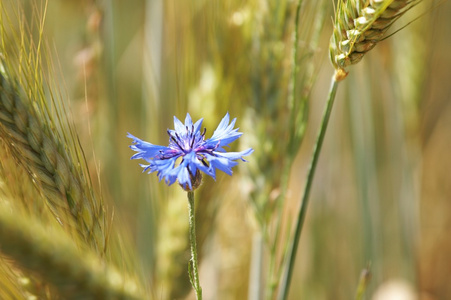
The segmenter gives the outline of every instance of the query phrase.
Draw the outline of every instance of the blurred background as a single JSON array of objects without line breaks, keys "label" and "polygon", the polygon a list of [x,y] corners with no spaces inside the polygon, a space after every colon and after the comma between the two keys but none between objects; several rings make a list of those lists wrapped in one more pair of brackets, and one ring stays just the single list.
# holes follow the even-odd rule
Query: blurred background
[{"label": "blurred background", "polygon": [[[149,288],[155,299],[194,299],[186,272],[189,255],[188,236],[188,214],[186,194],[176,185],[168,187],[154,175],[142,174],[138,162],[129,160],[132,154],[127,132],[155,144],[168,144],[167,128],[173,128],[173,115],[183,120],[188,111],[195,120],[203,117],[209,138],[226,112],[235,117],[243,135],[231,148],[237,151],[252,147],[256,151],[234,170],[234,175],[218,174],[216,181],[204,177],[203,185],[196,191],[198,231],[201,261],[200,277],[205,299],[245,299],[254,294],[248,292],[252,281],[260,292],[254,297],[271,298],[271,282],[280,271],[282,254],[297,211],[309,161],[333,70],[328,60],[328,42],[332,31],[333,1],[304,1],[299,24],[298,73],[294,103],[304,101],[308,106],[290,105],[293,40],[296,1],[136,0],[62,1],[48,1],[44,31],[60,71],[56,78],[70,102],[70,110],[92,171],[99,169],[99,180],[93,180],[114,212],[113,229],[121,232],[135,272]],[[392,32],[415,20],[367,54],[361,63],[349,68],[349,76],[340,86],[316,175],[295,269],[290,299],[349,299],[354,297],[361,270],[370,265],[372,276],[365,299],[451,299],[451,83],[451,3],[425,0],[394,24]],[[291,109],[302,109],[300,125],[305,126],[300,146],[288,149]],[[33,5],[24,0],[24,9],[31,13]]]}]

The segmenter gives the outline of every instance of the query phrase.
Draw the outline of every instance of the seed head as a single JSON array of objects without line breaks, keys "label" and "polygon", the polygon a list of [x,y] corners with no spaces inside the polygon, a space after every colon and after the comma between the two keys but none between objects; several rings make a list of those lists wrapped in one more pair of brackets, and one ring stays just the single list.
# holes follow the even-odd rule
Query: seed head
[{"label": "seed head", "polygon": [[372,0],[368,1],[362,0],[339,0],[335,13],[334,28],[330,43],[330,59],[335,69],[344,71],[346,67],[359,62],[367,52],[374,48],[378,42],[384,38],[386,32],[393,23],[406,12],[422,0]]}]

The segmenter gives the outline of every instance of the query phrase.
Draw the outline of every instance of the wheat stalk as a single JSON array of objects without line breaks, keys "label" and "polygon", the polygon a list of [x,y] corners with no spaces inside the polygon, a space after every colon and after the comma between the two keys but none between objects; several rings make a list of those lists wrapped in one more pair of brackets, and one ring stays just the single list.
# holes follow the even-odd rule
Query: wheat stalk
[{"label": "wheat stalk", "polygon": [[335,69],[335,73],[332,78],[326,105],[312,155],[305,185],[295,227],[295,231],[289,251],[289,256],[281,290],[277,298],[283,300],[287,299],[299,242],[307,210],[312,183],[331,114],[339,82],[346,78],[347,74],[345,68],[360,61],[366,53],[372,49],[378,42],[385,38],[385,33],[394,22],[406,12],[422,0],[339,0],[335,13],[334,29],[329,46],[330,59]]},{"label": "wheat stalk", "polygon": [[411,8],[422,0],[372,0],[368,1],[360,0],[340,0],[337,6],[335,15],[334,28],[329,47],[330,59],[335,69],[343,72],[337,72],[339,76],[346,76],[345,68],[360,61],[367,52],[374,48],[377,43],[385,38],[385,34],[389,27],[400,17]]},{"label": "wheat stalk", "polygon": [[15,263],[23,269],[30,271],[52,285],[64,299],[138,299],[143,298],[136,282],[125,278],[114,269],[108,267],[91,252],[85,249],[82,254],[75,244],[56,228],[46,228],[31,218],[18,218],[17,213],[10,212],[1,205],[0,210],[0,250],[2,254],[14,259]]},{"label": "wheat stalk", "polygon": [[45,196],[52,211],[62,223],[72,223],[67,220],[62,212],[68,211],[75,222],[76,232],[89,244],[99,252],[103,252],[105,248],[104,219],[104,210],[101,202],[95,198],[86,177],[79,173],[81,162],[74,160],[68,152],[69,145],[60,139],[55,129],[56,124],[47,124],[46,120],[25,93],[23,87],[19,81],[13,79],[14,74],[7,69],[4,64],[0,64],[0,136],[10,148],[11,152],[18,164],[23,166]]}]

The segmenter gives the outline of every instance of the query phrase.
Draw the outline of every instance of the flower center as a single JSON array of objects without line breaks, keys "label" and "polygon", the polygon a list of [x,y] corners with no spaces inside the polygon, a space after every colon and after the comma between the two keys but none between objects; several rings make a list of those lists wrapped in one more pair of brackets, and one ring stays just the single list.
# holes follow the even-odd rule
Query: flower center
[{"label": "flower center", "polygon": [[172,146],[177,148],[185,154],[189,153],[197,148],[204,140],[206,129],[204,128],[203,132],[197,131],[194,130],[194,125],[192,125],[191,128],[185,127],[186,131],[185,133],[181,133],[174,131],[167,131],[170,138],[170,142]]}]

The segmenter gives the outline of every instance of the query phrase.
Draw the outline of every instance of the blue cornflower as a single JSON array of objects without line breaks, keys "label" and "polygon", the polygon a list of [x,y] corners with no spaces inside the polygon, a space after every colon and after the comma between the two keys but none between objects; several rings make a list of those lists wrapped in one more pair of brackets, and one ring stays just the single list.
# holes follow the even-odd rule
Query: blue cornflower
[{"label": "blue cornflower", "polygon": [[151,173],[156,171],[160,181],[164,178],[167,184],[171,185],[177,180],[182,187],[186,190],[193,190],[199,186],[201,181],[201,171],[215,179],[216,175],[216,168],[232,176],[231,168],[238,164],[236,160],[240,159],[245,161],[242,157],[250,154],[254,151],[251,148],[240,152],[226,152],[223,147],[225,147],[240,137],[243,133],[238,132],[238,128],[234,129],[236,118],[229,123],[229,114],[227,113],[220,123],[210,139],[205,140],[206,128],[201,132],[201,127],[203,119],[198,120],[194,125],[189,114],[186,115],[184,124],[174,116],[174,130],[167,130],[169,137],[169,143],[168,147],[156,145],[146,142],[128,133],[128,137],[134,139],[130,148],[138,153],[134,154],[130,159],[142,159],[148,161],[148,165],[140,164],[144,168],[143,172],[147,171]]}]

